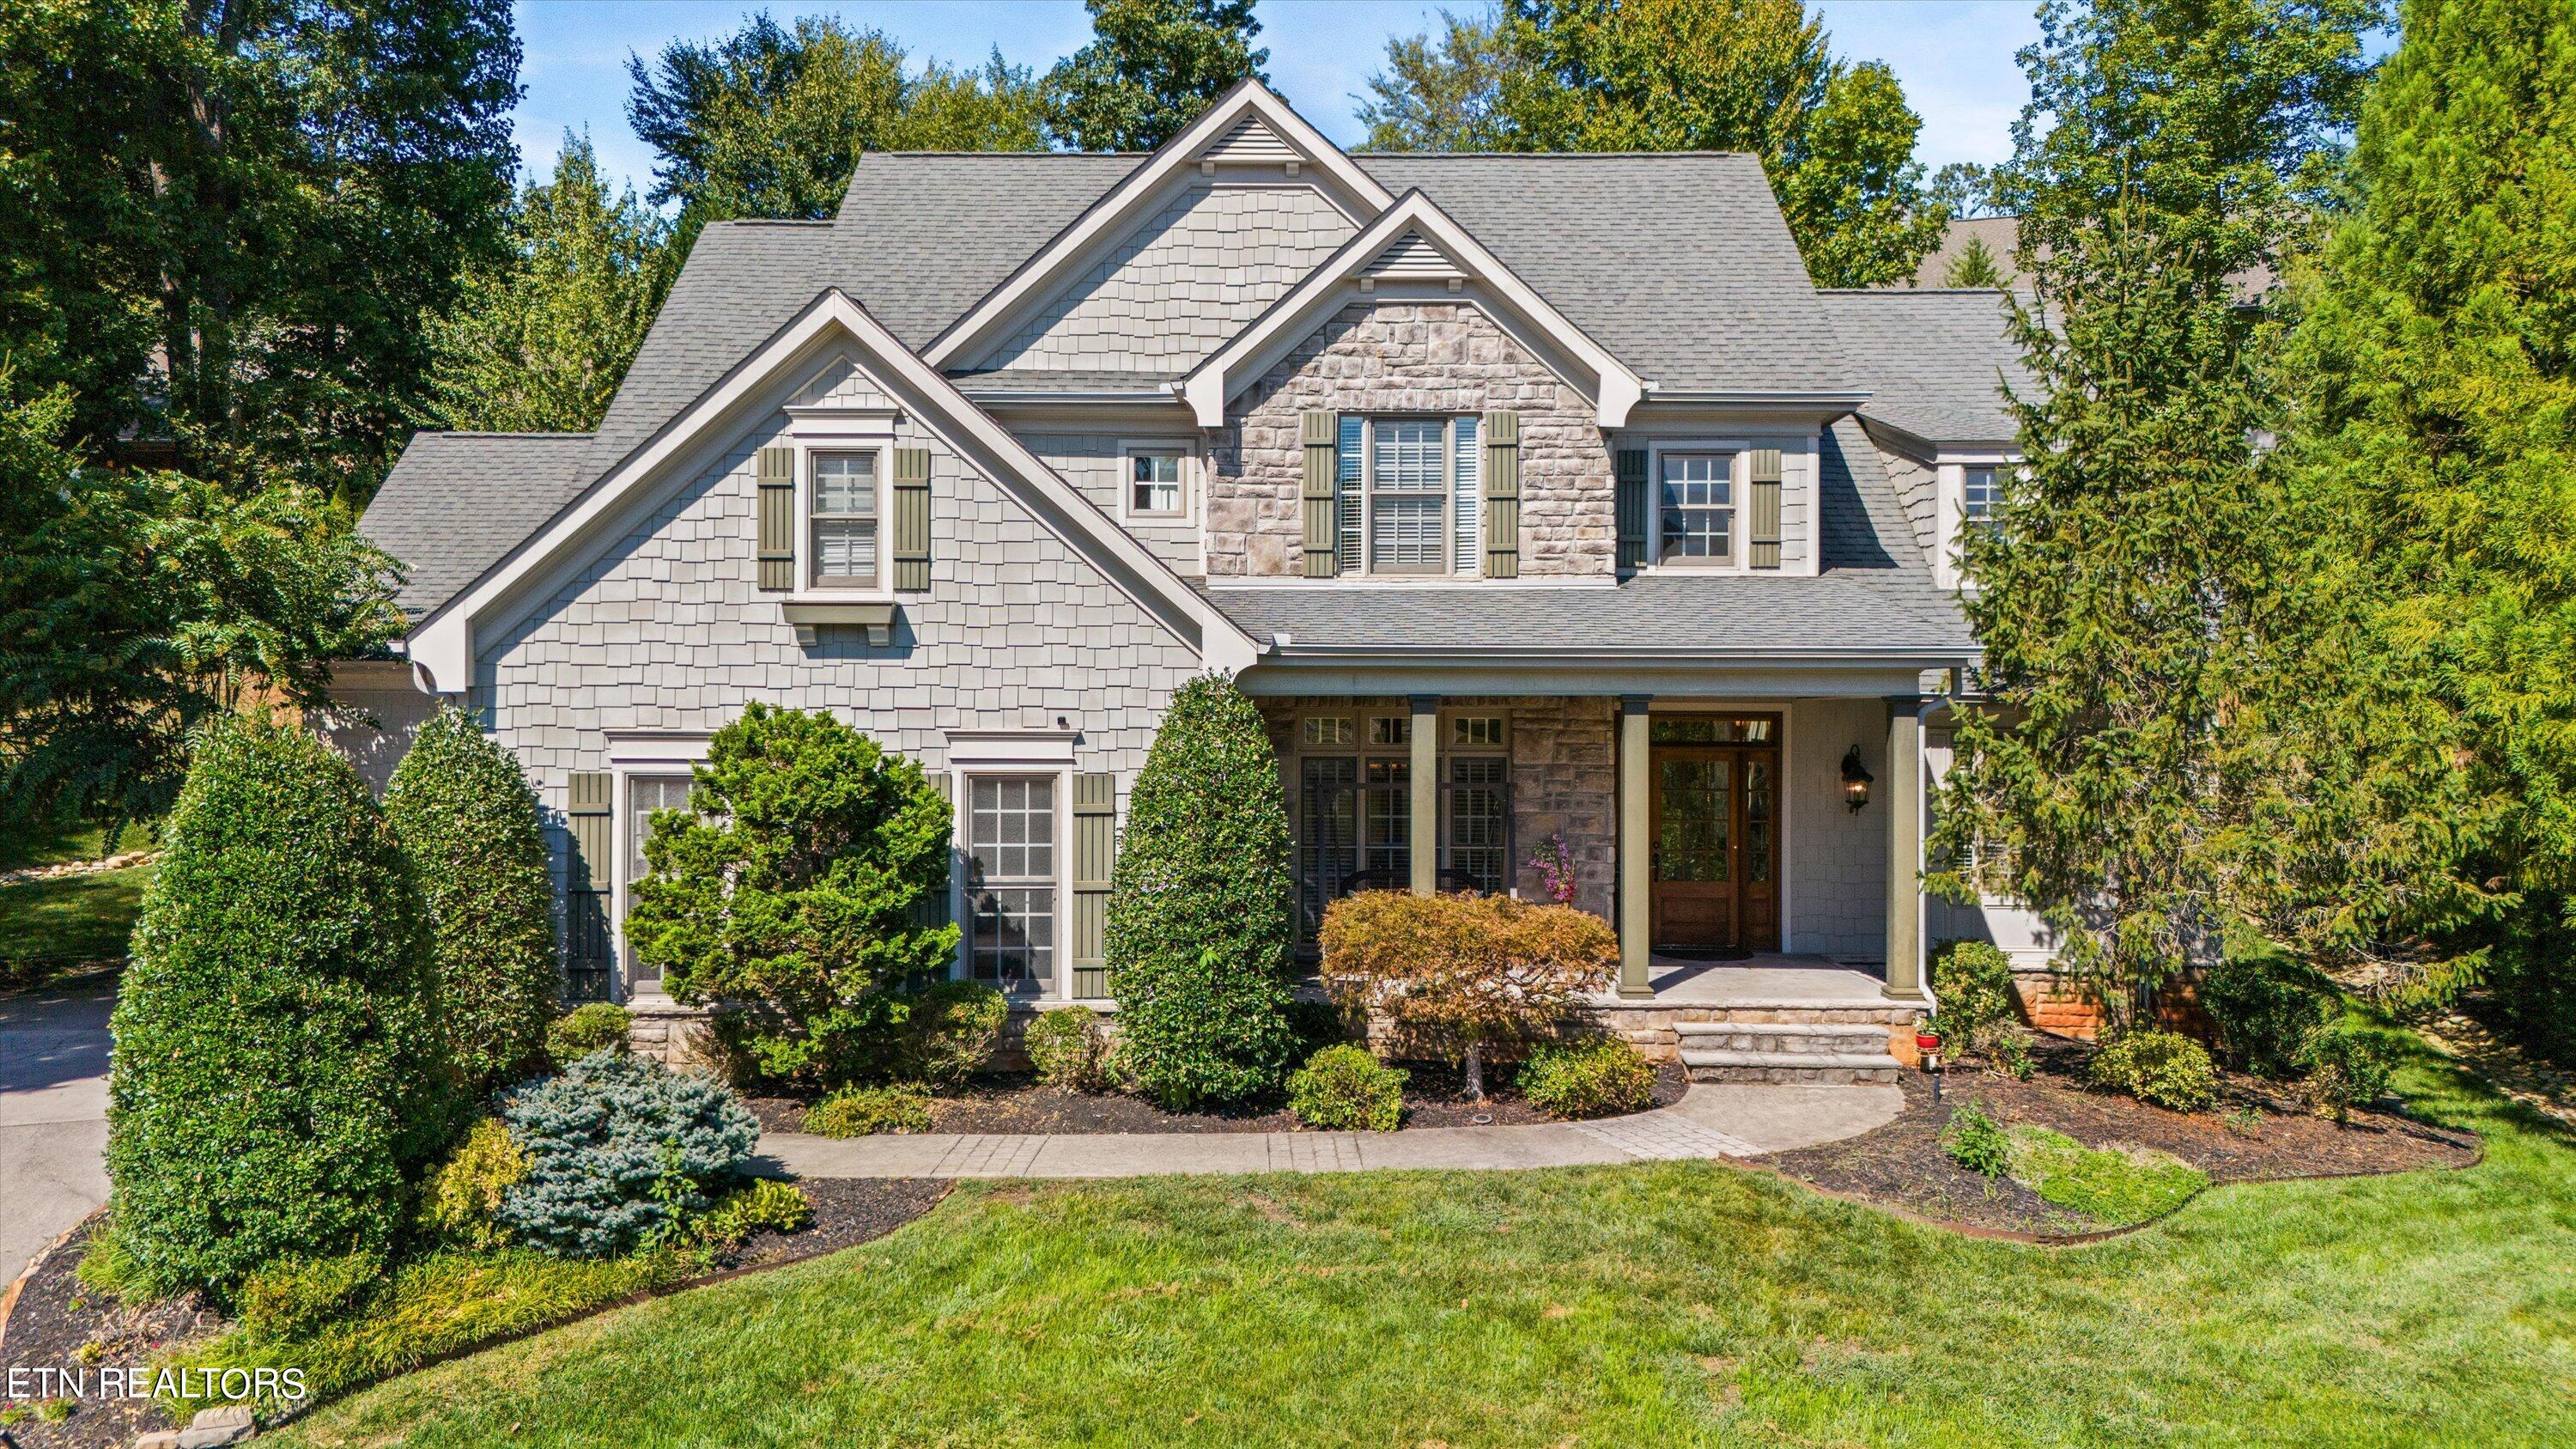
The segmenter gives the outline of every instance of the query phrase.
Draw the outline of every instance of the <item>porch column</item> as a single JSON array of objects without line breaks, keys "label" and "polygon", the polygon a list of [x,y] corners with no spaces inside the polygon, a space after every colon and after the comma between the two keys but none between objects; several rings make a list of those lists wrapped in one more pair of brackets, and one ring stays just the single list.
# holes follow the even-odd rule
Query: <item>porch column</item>
[{"label": "porch column", "polygon": [[1438,893],[1439,838],[1438,717],[1439,695],[1415,695],[1410,697],[1410,812],[1409,841],[1410,889],[1415,895],[1432,895]]},{"label": "porch column", "polygon": [[1887,762],[1888,858],[1886,916],[1886,966],[1885,995],[1894,1000],[1922,1000],[1921,871],[1924,804],[1919,698],[1899,695],[1888,700]]},{"label": "porch column", "polygon": [[1619,773],[1617,859],[1617,933],[1620,951],[1619,994],[1627,998],[1650,998],[1651,918],[1650,909],[1652,833],[1649,762],[1649,696],[1622,696],[1618,748]]}]

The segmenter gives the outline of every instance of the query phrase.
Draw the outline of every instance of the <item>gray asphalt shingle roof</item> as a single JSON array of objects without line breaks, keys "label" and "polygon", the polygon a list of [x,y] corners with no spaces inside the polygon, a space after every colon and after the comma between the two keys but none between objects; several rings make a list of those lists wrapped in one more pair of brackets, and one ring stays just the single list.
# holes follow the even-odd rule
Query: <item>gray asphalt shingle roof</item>
[{"label": "gray asphalt shingle roof", "polygon": [[1860,412],[1933,443],[2009,441],[2017,431],[2000,392],[2005,381],[2026,392],[2031,383],[2019,351],[2007,335],[2000,292],[1988,290],[1825,290],[1818,295],[1856,371],[1873,393]]},{"label": "gray asphalt shingle roof", "polygon": [[360,531],[406,566],[407,577],[396,598],[415,618],[441,605],[534,532],[583,489],[592,476],[586,467],[591,434],[490,434],[426,431],[416,434],[360,520]]},{"label": "gray asphalt shingle roof", "polygon": [[1822,471],[1823,552],[1818,575],[1649,573],[1610,588],[1385,587],[1355,583],[1326,588],[1220,588],[1207,591],[1219,608],[1257,641],[1287,633],[1290,649],[1431,649],[1462,652],[1616,648],[1682,652],[1872,650],[1957,654],[1974,647],[1968,627],[1952,596],[1935,584],[1872,446],[1848,418],[1826,432]]}]

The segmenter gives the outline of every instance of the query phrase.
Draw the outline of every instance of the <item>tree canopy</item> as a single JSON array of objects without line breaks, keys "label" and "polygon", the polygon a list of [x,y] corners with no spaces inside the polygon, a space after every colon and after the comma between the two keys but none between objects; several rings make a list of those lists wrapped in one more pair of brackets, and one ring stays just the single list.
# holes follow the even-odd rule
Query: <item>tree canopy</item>
[{"label": "tree canopy", "polygon": [[1062,145],[1085,151],[1141,151],[1156,148],[1191,122],[1218,97],[1248,76],[1267,81],[1268,50],[1250,45],[1261,29],[1250,0],[1086,0],[1097,38],[1051,68],[1044,81],[1049,134]]},{"label": "tree canopy", "polygon": [[1739,149],[1760,156],[1812,275],[1821,286],[1861,286],[1901,280],[1939,243],[1942,217],[1924,194],[1913,150],[1920,124],[1889,69],[1877,62],[1849,63],[1833,57],[1823,25],[1799,0],[1509,0],[1490,22],[1443,15],[1444,34],[1395,41],[1361,111],[1372,145],[1392,149],[1546,151]]},{"label": "tree canopy", "polygon": [[2181,7],[2149,0],[2052,1],[2041,8],[2042,40],[2021,54],[2034,88],[2004,185],[2022,211],[2020,263],[2037,296],[2011,302],[2011,325],[2036,381],[2012,398],[2024,466],[2008,481],[1998,528],[1967,533],[1963,563],[1980,585],[1965,604],[1986,653],[1979,680],[2000,708],[1961,711],[1935,853],[2003,862],[1998,883],[2042,909],[2072,966],[2114,987],[2154,986],[2180,968],[2214,960],[2228,924],[2247,919],[2321,949],[2350,944],[2377,924],[2345,915],[2355,884],[2383,866],[2366,828],[2339,854],[2323,836],[2376,822],[2381,800],[2359,785],[2340,689],[2352,659],[2349,622],[2310,557],[2313,537],[2254,441],[2281,421],[2274,391],[2279,325],[2240,305],[2236,274],[2274,260],[2301,225],[2304,198],[2293,184],[2314,158],[2330,157],[2370,74],[2359,36],[2376,14],[2368,0],[2212,0]]},{"label": "tree canopy", "polygon": [[473,272],[454,313],[431,321],[436,351],[432,412],[446,428],[483,431],[584,431],[597,425],[658,310],[672,273],[668,223],[627,189],[611,196],[587,138],[567,135],[550,181],[526,187],[511,217],[511,253],[503,263]]}]

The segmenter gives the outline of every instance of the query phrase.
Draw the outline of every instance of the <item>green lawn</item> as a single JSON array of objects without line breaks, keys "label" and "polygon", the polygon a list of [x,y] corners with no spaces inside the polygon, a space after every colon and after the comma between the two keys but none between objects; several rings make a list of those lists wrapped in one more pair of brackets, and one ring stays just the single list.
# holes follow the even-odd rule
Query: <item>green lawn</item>
[{"label": "green lawn", "polygon": [[93,961],[123,957],[147,885],[155,867],[147,864],[122,870],[23,882],[0,888],[0,988],[27,984],[62,968]]},{"label": "green lawn", "polygon": [[291,1427],[287,1442],[380,1445],[1238,1444],[1493,1445],[2569,1442],[2576,1439],[2576,1149],[2541,1120],[2420,1059],[2403,1080],[2429,1110],[2488,1135],[2489,1159],[2469,1172],[2216,1189],[2145,1232],[2091,1248],[2051,1250],[1970,1239],[1828,1200],[1776,1179],[1704,1163],[1494,1174],[1391,1174],[964,1187],[924,1221],[850,1252],[621,1311],[380,1386]]}]

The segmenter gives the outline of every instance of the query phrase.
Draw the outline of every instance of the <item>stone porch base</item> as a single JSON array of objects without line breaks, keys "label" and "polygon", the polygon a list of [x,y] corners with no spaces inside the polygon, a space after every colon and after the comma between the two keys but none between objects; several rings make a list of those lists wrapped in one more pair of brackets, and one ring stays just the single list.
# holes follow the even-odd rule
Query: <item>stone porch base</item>
[{"label": "stone porch base", "polygon": [[1648,977],[1654,996],[1632,999],[1604,993],[1589,1004],[1602,1024],[1657,1062],[1681,1059],[1683,1024],[1745,1024],[1871,1025],[1885,1028],[1890,1056],[1907,1067],[1917,1064],[1911,1025],[1930,1003],[1889,998],[1876,971],[1816,956],[1762,955],[1743,962],[1705,963],[1654,959]]}]

